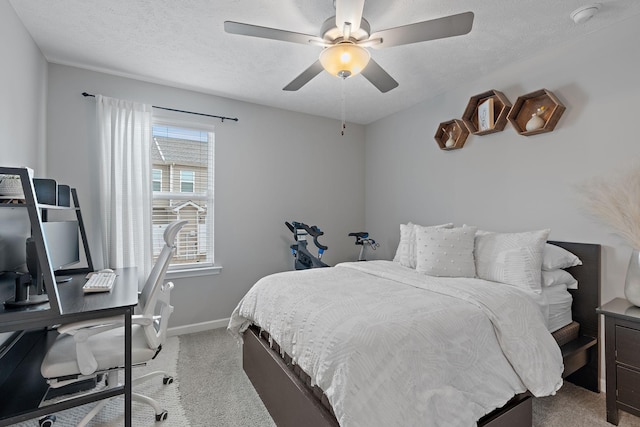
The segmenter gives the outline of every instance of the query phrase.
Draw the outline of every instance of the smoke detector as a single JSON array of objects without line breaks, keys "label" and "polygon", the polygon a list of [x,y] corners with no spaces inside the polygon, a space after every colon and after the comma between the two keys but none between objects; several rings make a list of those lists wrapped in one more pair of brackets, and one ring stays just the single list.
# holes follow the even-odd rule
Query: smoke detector
[{"label": "smoke detector", "polygon": [[570,15],[571,19],[577,24],[581,24],[587,21],[593,17],[598,11],[601,6],[600,4],[592,4],[594,5],[584,6],[579,8],[573,11]]}]

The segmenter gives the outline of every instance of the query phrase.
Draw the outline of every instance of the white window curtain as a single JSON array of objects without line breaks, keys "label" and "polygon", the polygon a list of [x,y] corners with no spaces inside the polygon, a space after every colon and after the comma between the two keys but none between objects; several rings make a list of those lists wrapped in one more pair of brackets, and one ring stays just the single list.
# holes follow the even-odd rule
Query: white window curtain
[{"label": "white window curtain", "polygon": [[150,150],[152,115],[153,106],[96,95],[99,139],[100,189],[100,208],[102,216],[103,265],[112,268],[137,267],[139,278],[139,288],[143,286],[145,280],[151,269],[152,242],[151,229],[151,189]]}]

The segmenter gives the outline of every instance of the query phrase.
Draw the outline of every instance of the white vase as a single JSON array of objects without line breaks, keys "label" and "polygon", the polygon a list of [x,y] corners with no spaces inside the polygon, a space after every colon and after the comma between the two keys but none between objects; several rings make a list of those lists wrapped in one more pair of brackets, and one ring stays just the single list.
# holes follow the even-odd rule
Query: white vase
[{"label": "white vase", "polygon": [[637,249],[633,249],[630,259],[625,281],[625,288],[624,290],[626,299],[636,306],[640,306],[640,251]]},{"label": "white vase", "polygon": [[526,131],[531,131],[536,130],[541,128],[545,125],[545,121],[537,114],[532,114],[532,116],[530,120],[526,123],[525,127]]}]

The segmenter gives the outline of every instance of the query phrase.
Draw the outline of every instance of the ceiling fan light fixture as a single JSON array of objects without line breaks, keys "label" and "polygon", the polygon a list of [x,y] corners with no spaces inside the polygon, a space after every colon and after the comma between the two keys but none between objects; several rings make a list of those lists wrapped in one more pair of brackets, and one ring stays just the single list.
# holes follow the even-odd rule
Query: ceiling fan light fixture
[{"label": "ceiling fan light fixture", "polygon": [[321,53],[319,59],[322,66],[326,71],[333,75],[344,79],[359,74],[367,65],[370,59],[370,54],[368,50],[351,42],[342,42],[324,49]]}]

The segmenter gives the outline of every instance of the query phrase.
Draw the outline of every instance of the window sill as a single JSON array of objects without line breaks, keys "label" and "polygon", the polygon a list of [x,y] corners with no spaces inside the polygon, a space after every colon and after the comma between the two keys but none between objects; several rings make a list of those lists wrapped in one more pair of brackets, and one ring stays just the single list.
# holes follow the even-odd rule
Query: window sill
[{"label": "window sill", "polygon": [[169,280],[173,279],[177,279],[193,277],[197,277],[215,275],[219,274],[222,269],[222,266],[211,266],[207,267],[186,269],[179,269],[168,271],[166,273],[165,278]]}]

